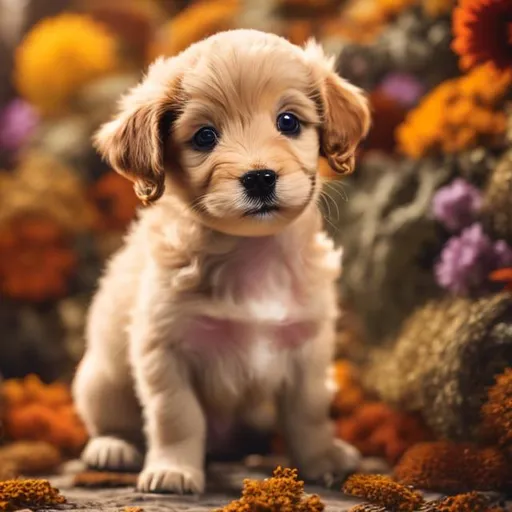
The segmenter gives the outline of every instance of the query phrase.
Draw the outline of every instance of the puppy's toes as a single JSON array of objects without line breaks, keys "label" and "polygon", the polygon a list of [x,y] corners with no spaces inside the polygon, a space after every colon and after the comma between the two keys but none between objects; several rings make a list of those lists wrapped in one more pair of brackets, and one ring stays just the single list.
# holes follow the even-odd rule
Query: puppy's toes
[{"label": "puppy's toes", "polygon": [[141,473],[138,480],[137,489],[142,492],[184,494],[200,494],[204,492],[205,480],[203,471],[192,468],[174,466],[170,465],[168,466],[150,466]]},{"label": "puppy's toes", "polygon": [[330,488],[340,485],[348,476],[359,468],[362,459],[361,455],[357,449],[351,445],[343,441],[336,439],[329,448],[310,460],[309,463],[304,464],[302,471],[305,479],[311,482],[323,485]]},{"label": "puppy's toes", "polygon": [[140,471],[143,464],[143,456],[133,445],[121,439],[115,437],[105,436],[91,439],[83,451],[81,458],[90,468],[113,471]]}]

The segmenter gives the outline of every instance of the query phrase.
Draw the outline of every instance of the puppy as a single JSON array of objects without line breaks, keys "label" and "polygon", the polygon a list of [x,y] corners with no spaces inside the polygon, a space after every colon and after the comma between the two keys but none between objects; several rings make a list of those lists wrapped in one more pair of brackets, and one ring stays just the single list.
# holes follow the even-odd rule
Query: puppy
[{"label": "puppy", "polygon": [[237,418],[255,425],[269,400],[276,404],[277,416],[292,462],[306,479],[321,479],[353,470],[359,461],[356,449],[335,440],[328,416],[330,397],[326,384],[326,371],[332,358],[336,305],[335,282],[339,273],[340,254],[322,231],[317,170],[319,155],[324,155],[336,171],[346,174],[353,169],[355,147],[368,130],[369,112],[361,92],[333,73],[333,63],[313,41],[300,48],[275,35],[249,30],[237,30],[218,34],[193,45],[177,57],[156,60],[141,83],[123,98],[118,115],[99,130],[95,140],[97,148],[114,169],[134,182],[136,194],[148,205],[128,234],[123,248],[111,259],[89,312],[86,353],[78,368],[73,388],[77,407],[91,437],[82,457],[92,467],[115,470],[142,470],[137,484],[140,491],[201,493],[205,487],[204,462],[209,419]]}]

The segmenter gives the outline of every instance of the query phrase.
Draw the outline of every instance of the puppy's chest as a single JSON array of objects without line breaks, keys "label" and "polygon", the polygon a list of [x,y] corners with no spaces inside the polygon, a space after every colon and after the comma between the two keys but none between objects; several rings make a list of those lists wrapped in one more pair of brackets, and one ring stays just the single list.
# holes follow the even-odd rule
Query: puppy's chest
[{"label": "puppy's chest", "polygon": [[264,358],[263,353],[296,347],[312,337],[315,332],[317,322],[308,317],[309,302],[313,299],[307,294],[308,284],[303,276],[290,259],[290,255],[281,247],[268,241],[247,241],[247,246],[242,247],[229,259],[211,273],[212,293],[209,299],[212,314],[199,314],[190,319],[185,341],[189,347],[199,347],[210,354],[236,351],[240,346],[260,354],[256,359]]}]

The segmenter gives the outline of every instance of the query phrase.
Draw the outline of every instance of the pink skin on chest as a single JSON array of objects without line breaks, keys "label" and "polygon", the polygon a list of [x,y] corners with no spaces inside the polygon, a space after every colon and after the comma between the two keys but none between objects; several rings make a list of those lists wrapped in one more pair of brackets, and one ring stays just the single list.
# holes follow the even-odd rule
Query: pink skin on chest
[{"label": "pink skin on chest", "polygon": [[[304,297],[301,277],[288,259],[299,256],[290,253],[273,238],[254,238],[243,241],[227,262],[223,263],[216,280],[215,299],[221,301],[226,297],[236,304],[247,307],[247,320],[241,321],[203,316],[192,318],[185,334],[185,344],[189,347],[198,350],[228,351],[238,345],[264,340],[284,349],[298,346],[312,338],[317,330],[317,322],[297,320],[301,315],[294,314]],[[272,319],[272,311],[281,311]],[[257,308],[258,314],[252,313]]]}]

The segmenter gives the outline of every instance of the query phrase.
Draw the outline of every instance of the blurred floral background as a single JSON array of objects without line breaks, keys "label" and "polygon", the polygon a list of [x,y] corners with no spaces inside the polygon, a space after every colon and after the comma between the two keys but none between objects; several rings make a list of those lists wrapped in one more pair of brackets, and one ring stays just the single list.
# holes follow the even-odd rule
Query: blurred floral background
[{"label": "blurred floral background", "polygon": [[[92,132],[111,115],[119,96],[138,81],[147,65],[158,55],[174,56],[193,42],[221,30],[250,27],[275,32],[300,45],[314,35],[337,59],[337,72],[367,91],[373,113],[373,128],[360,150],[357,169],[352,177],[339,182],[322,160],[321,171],[326,180],[321,202],[329,232],[344,248],[344,273],[340,283],[339,359],[332,374],[338,392],[333,407],[339,435],[357,444],[366,454],[383,456],[393,463],[415,442],[437,438],[480,442],[484,423],[492,445],[508,450],[511,441],[494,415],[499,408],[512,422],[512,374],[505,371],[512,363],[512,119],[509,104],[512,94],[512,2],[508,0],[109,0],[1,0],[0,5],[0,373],[4,376],[8,435],[23,439],[40,438],[43,424],[46,437],[66,450],[79,447],[85,438],[73,415],[67,389],[51,382],[68,380],[83,350],[83,326],[88,305],[106,258],[120,245],[123,234],[139,206],[130,184],[103,164],[90,145]],[[51,409],[69,419],[69,431],[52,431]],[[494,405],[483,421],[482,408],[492,398]]]}]

